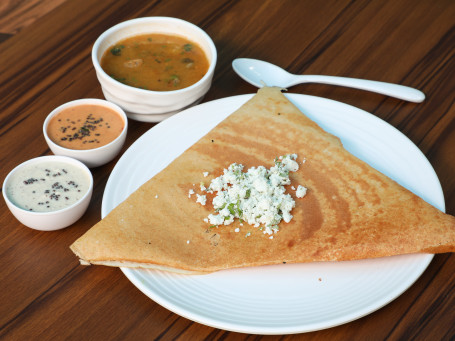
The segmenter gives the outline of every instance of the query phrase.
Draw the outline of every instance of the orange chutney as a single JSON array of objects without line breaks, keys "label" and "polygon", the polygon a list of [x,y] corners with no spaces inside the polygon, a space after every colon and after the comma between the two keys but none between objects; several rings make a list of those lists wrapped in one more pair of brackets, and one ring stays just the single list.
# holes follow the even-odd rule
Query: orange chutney
[{"label": "orange chutney", "polygon": [[123,118],[114,110],[102,105],[78,105],[63,110],[51,118],[47,127],[47,134],[52,141],[62,147],[70,149],[84,150],[97,148],[106,145],[116,139],[121,133],[125,125]]},{"label": "orange chutney", "polygon": [[100,64],[104,71],[110,76],[118,81],[131,86],[148,90],[159,91],[170,91],[185,88],[199,81],[208,72],[209,62],[202,48],[197,44],[183,37],[163,34],[146,34],[131,37],[120,41],[108,49],[102,57]]}]

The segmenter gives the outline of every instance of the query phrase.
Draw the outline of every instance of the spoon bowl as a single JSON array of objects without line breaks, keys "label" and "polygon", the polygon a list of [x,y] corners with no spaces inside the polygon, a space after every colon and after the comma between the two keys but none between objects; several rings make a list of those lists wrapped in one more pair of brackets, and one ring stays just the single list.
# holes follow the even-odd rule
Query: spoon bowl
[{"label": "spoon bowl", "polygon": [[276,86],[286,88],[299,84],[306,83],[319,83],[342,86],[365,90],[382,94],[408,101],[419,103],[424,101],[425,97],[424,93],[416,89],[401,85],[383,82],[360,79],[343,77],[311,75],[294,75],[275,65],[264,61],[246,58],[237,58],[232,63],[233,69],[240,77],[249,83],[257,87],[270,86]]}]

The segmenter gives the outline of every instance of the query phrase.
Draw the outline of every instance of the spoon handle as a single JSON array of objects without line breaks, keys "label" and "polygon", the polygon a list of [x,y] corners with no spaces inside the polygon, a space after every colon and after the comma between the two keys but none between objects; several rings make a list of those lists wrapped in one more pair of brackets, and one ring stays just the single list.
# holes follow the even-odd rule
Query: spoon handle
[{"label": "spoon handle", "polygon": [[319,83],[343,86],[348,87],[365,90],[382,94],[408,101],[419,103],[425,99],[425,94],[417,89],[401,85],[383,82],[360,79],[343,77],[311,75],[298,75],[292,85],[304,83]]}]

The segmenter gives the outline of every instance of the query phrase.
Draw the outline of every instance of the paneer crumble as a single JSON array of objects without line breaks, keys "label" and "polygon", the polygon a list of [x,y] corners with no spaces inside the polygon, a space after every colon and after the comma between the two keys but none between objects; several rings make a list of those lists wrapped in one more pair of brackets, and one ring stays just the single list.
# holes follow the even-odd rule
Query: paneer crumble
[{"label": "paneer crumble", "polygon": [[[203,220],[213,226],[228,225],[234,222],[235,218],[239,218],[241,226],[244,221],[260,229],[266,234],[271,235],[279,230],[278,224],[283,220],[287,223],[293,218],[291,211],[295,206],[295,202],[291,195],[286,192],[285,185],[290,185],[289,172],[296,172],[299,168],[297,161],[297,154],[291,154],[275,158],[275,165],[268,169],[263,166],[252,167],[243,173],[243,165],[234,163],[224,170],[222,175],[213,179],[208,187],[202,184],[200,186],[202,192],[216,194],[212,201],[215,212]],[[293,186],[297,198],[303,198],[306,194],[307,188],[299,184],[296,190]],[[197,202],[204,206],[207,201],[206,195],[196,194]]]}]

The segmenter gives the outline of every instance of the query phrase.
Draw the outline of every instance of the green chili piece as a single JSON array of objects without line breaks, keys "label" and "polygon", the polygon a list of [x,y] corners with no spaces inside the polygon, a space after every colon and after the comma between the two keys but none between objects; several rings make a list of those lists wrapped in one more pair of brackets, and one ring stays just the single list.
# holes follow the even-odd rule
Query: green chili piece
[{"label": "green chili piece", "polygon": [[121,55],[121,51],[122,47],[120,46],[115,46],[109,51],[115,56],[119,56]]},{"label": "green chili piece", "polygon": [[193,48],[192,44],[186,43],[188,44],[183,45],[183,49],[187,52],[190,52]]}]

